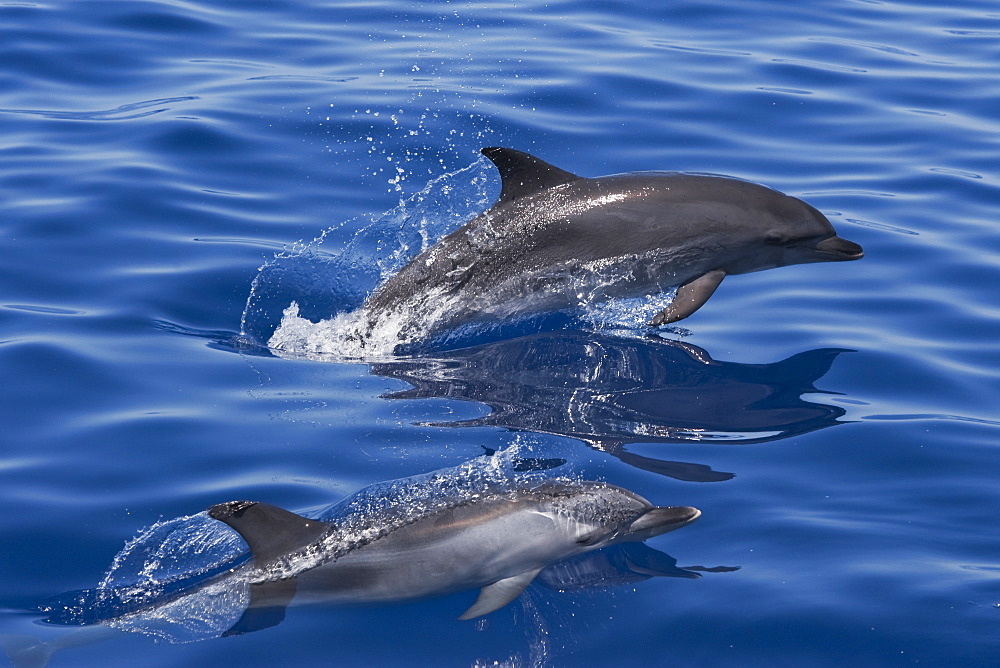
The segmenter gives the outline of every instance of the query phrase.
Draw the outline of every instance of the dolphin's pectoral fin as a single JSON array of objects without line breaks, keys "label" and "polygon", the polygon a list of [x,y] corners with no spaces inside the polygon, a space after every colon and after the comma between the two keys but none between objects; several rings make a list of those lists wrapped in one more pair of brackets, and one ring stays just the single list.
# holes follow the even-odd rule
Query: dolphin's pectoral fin
[{"label": "dolphin's pectoral fin", "polygon": [[706,273],[678,287],[674,298],[670,305],[655,316],[648,324],[652,326],[659,326],[680,320],[689,316],[699,309],[712,295],[727,274],[724,270],[718,269]]},{"label": "dolphin's pectoral fin", "polygon": [[208,511],[209,516],[226,524],[239,533],[251,549],[255,565],[261,567],[316,542],[334,528],[328,523],[309,519],[278,507],[263,503],[244,501],[232,501],[211,507]]},{"label": "dolphin's pectoral fin", "polygon": [[515,599],[535,577],[541,570],[540,568],[521,573],[512,577],[501,580],[482,588],[476,602],[459,617],[462,621],[482,616],[494,611],[506,605]]},{"label": "dolphin's pectoral fin", "polygon": [[276,626],[284,620],[286,609],[294,597],[297,589],[297,581],[293,578],[282,580],[252,584],[250,588],[250,600],[240,619],[227,631],[222,635],[226,637],[240,635]]}]

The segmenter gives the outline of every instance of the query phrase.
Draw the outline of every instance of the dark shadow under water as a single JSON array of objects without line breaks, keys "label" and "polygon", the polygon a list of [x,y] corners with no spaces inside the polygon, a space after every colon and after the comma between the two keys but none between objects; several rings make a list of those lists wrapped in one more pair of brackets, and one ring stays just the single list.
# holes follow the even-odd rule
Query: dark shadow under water
[{"label": "dark shadow under water", "polygon": [[371,365],[373,374],[407,381],[414,388],[386,394],[387,399],[444,397],[486,403],[492,410],[488,415],[470,420],[434,424],[438,426],[493,426],[572,437],[638,468],[690,482],[713,482],[731,479],[734,474],[717,471],[703,465],[648,457],[629,452],[626,446],[633,443],[765,443],[840,424],[843,408],[804,400],[802,394],[835,394],[814,387],[843,349],[824,348],[807,351],[767,365],[716,361],[701,347],[673,340],[620,338],[591,332],[573,331],[540,334],[420,357]]},{"label": "dark shadow under water", "polygon": [[[716,471],[702,464],[641,455],[628,449],[629,444],[763,444],[846,423],[842,407],[804,399],[804,395],[839,395],[815,386],[841,354],[853,350],[829,348],[808,350],[773,363],[751,364],[715,360],[703,347],[654,335],[643,338],[576,329],[538,333],[515,338],[494,340],[463,348],[431,351],[368,364],[375,375],[405,381],[414,387],[383,395],[387,400],[442,398],[479,402],[490,407],[491,413],[471,420],[427,423],[431,426],[467,427],[496,426],[523,432],[544,433],[574,438],[637,468],[689,482],[716,482],[732,479],[735,473]],[[247,356],[273,356],[267,348],[233,332],[200,331],[165,322],[155,324],[166,331],[209,339],[209,346]]]},{"label": "dark shadow under water", "polygon": [[500,426],[515,430],[554,434],[578,439],[635,467],[687,481],[708,482],[731,479],[734,474],[715,471],[704,465],[644,456],[628,451],[627,444],[765,443],[836,425],[846,412],[840,407],[805,400],[803,394],[835,394],[815,388],[814,383],[826,373],[842,349],[815,349],[770,364],[744,364],[714,360],[706,350],[689,343],[657,338],[623,338],[585,331],[562,331],[496,341],[472,347],[371,365],[373,374],[407,381],[414,388],[384,395],[388,400],[441,397],[475,401],[488,405],[493,410],[484,417],[434,426]]}]

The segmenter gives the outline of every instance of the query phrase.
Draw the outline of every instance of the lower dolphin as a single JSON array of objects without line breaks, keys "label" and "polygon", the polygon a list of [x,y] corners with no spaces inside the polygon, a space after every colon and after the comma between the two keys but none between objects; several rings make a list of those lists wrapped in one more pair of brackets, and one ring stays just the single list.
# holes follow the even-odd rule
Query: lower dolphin
[{"label": "lower dolphin", "polygon": [[[313,603],[343,605],[402,602],[480,588],[478,600],[461,615],[464,620],[486,614],[511,602],[536,576],[541,585],[561,591],[636,582],[652,577],[698,577],[701,566],[678,568],[673,558],[641,543],[646,539],[685,526],[701,515],[691,507],[656,507],[632,492],[606,483],[554,478],[535,470],[519,474],[528,462],[500,453],[432,472],[370,485],[308,518],[265,503],[234,501],[213,506],[206,512],[156,523],[127,544],[97,588],[62,593],[35,606],[49,624],[85,627],[47,642],[27,637],[0,637],[17,665],[41,665],[51,653],[122,632],[141,633],[176,642],[188,642],[258,631],[282,622],[287,606]],[[557,460],[530,460],[531,468],[556,464]]]},{"label": "lower dolphin", "polygon": [[[698,518],[701,512],[692,507],[655,507],[645,499],[623,488],[599,482],[557,482],[531,482],[484,493],[389,526],[381,535],[354,548],[344,548],[346,538],[336,524],[310,519],[264,503],[236,501],[213,506],[208,515],[234,528],[250,546],[259,582],[270,583],[259,597],[258,605],[280,607],[299,594],[309,599],[340,603],[405,601],[481,588],[477,601],[461,615],[462,620],[483,616],[506,605],[519,595],[543,568],[563,559],[623,542],[638,542],[683,527]],[[297,573],[296,562],[310,565]]]}]

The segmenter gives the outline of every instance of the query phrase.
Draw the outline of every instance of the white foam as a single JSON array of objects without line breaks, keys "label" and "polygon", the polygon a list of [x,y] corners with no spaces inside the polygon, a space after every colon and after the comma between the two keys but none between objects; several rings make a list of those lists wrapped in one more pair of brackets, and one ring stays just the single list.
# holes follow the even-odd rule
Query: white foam
[{"label": "white foam", "polygon": [[375,361],[392,358],[397,346],[419,341],[448,313],[454,300],[432,291],[389,311],[373,316],[364,307],[315,322],[301,316],[298,303],[293,301],[283,312],[281,322],[268,341],[268,348],[279,356],[331,361],[347,361],[354,360]]},{"label": "white foam", "polygon": [[[282,356],[323,357],[332,357],[338,359],[357,359],[371,356],[372,351],[367,338],[362,335],[363,315],[361,310],[338,314],[331,318],[313,322],[299,315],[299,304],[293,301],[283,312],[281,322],[270,338],[267,344],[271,350]],[[390,348],[386,354],[392,354]]]}]

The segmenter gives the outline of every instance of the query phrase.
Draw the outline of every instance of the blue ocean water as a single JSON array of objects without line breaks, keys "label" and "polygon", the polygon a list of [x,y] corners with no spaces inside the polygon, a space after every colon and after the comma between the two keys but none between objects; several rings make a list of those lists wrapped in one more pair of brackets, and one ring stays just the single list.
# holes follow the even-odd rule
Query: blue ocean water
[{"label": "blue ocean water", "polygon": [[[729,665],[996,665],[1000,660],[999,410],[1000,246],[996,215],[1000,194],[1000,12],[994,2],[633,2],[75,2],[0,2],[0,367],[2,374],[0,477],[0,637],[12,652],[33,638],[53,651],[51,665]],[[178,644],[146,635],[43,623],[33,607],[50,596],[100,584],[125,544],[146,529],[230,499],[253,498],[291,509],[321,508],[366,485],[454,466],[492,451],[565,463],[572,475],[622,485],[661,505],[692,505],[704,512],[697,524],[648,542],[685,565],[739,569],[562,592],[534,585],[519,600],[478,622],[456,620],[475,593],[386,607],[292,607],[281,624],[255,633]],[[768,185],[812,203],[867,254],[860,262],[797,266],[729,278],[705,307],[660,338],[635,328],[629,303],[590,327],[542,332],[519,331],[464,347],[377,361],[272,356],[260,348],[293,298],[314,319],[348,308],[393,264],[490,204],[500,182],[477,150],[490,144],[522,149],[584,177],[646,169],[724,173]]]}]

